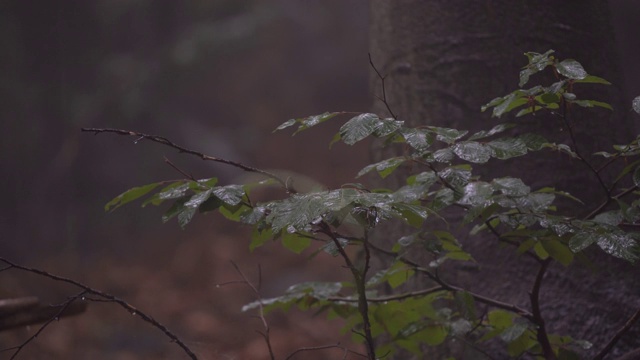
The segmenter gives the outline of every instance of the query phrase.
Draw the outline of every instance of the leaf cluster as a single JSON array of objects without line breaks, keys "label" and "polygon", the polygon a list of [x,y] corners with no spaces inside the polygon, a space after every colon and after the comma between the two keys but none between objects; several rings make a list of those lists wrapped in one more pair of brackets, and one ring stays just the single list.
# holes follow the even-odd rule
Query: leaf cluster
[{"label": "leaf cluster", "polygon": [[[513,250],[515,255],[533,257],[544,268],[552,260],[568,267],[579,257],[585,259],[593,246],[613,256],[633,263],[640,257],[640,233],[633,231],[640,223],[640,136],[631,142],[595,153],[603,162],[594,165],[578,152],[576,143],[556,144],[537,134],[516,132],[518,121],[504,122],[479,132],[432,126],[409,127],[401,120],[365,113],[355,115],[345,122],[331,141],[352,145],[371,137],[379,138],[387,146],[399,148],[401,154],[364,166],[356,176],[361,178],[374,173],[385,178],[403,169],[405,183],[397,188],[373,188],[362,183],[345,184],[342,188],[305,193],[290,193],[285,198],[256,203],[251,201],[253,189],[279,184],[272,180],[249,184],[218,185],[216,178],[153,183],[128,190],[107,204],[105,209],[112,210],[146,196],[141,205],[171,203],[163,218],[164,222],[175,217],[183,227],[199,212],[219,211],[225,218],[252,226],[251,251],[273,239],[297,254],[311,248],[313,256],[322,253],[342,257],[355,276],[351,281],[326,283],[311,282],[293,285],[281,296],[244,305],[244,312],[263,306],[266,311],[287,310],[293,306],[324,311],[328,316],[346,319],[345,329],[355,331],[354,339],[371,343],[376,339],[375,356],[391,358],[400,348],[420,355],[426,346],[435,346],[452,339],[461,339],[479,349],[487,341],[503,341],[508,355],[543,354],[561,359],[573,359],[590,343],[563,335],[546,334],[540,313],[535,311],[538,300],[532,295],[532,312],[487,298],[445,282],[440,275],[446,261],[474,263],[474,258],[459,242],[442,214],[445,209],[459,211],[463,223],[472,225],[471,236],[487,231]],[[550,50],[543,54],[527,53],[528,63],[520,73],[520,88],[483,106],[482,111],[492,109],[492,117],[544,115],[566,118],[572,106],[612,109],[603,101],[580,99],[577,94],[581,84],[610,85],[605,79],[588,74],[579,62],[571,59],[559,61]],[[569,199],[584,207],[579,194],[570,194],[552,187],[533,188],[515,176],[483,179],[475,173],[475,167],[545,151],[586,163],[595,173],[608,196],[586,218],[557,211],[558,198]],[[399,235],[390,248],[371,242],[368,234],[392,221],[401,221],[415,229],[412,233]],[[282,130],[297,126],[295,133],[308,130],[328,120],[348,114],[343,112],[329,112],[318,115],[289,120],[275,130]],[[621,158],[626,164],[613,183],[605,184],[599,174]],[[546,86],[539,85],[523,90],[534,74],[549,70],[558,81]],[[391,259],[386,266],[372,275],[367,273],[369,255],[373,252]],[[424,276],[434,284],[433,288],[407,291],[406,282],[416,276]],[[366,254],[366,262],[358,262],[344,250],[353,246]],[[416,251],[424,251],[432,260],[427,264],[417,264],[410,257]],[[634,100],[633,109],[640,114],[640,97]],[[424,221],[435,218],[426,229]],[[537,282],[532,293],[540,290]]]}]

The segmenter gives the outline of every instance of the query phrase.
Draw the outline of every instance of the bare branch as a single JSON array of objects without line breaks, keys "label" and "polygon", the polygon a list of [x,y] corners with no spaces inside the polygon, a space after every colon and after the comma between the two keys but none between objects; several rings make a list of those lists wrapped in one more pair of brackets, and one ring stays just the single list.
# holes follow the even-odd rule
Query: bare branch
[{"label": "bare branch", "polygon": [[377,96],[375,97],[380,100],[385,106],[392,117],[397,120],[397,116],[392,110],[388,102],[386,92],[385,80],[386,76],[383,76],[379,71],[373,62],[371,54],[369,52],[369,59],[370,65],[377,75],[381,82],[382,94],[382,98],[381,98]]},{"label": "bare branch", "polygon": [[368,357],[364,354],[362,354],[342,346],[339,343],[334,345],[329,345],[310,347],[303,347],[298,349],[293,352],[288,356],[287,356],[285,360],[288,360],[292,359],[295,355],[301,352],[310,351],[314,351],[334,348],[338,348],[343,350],[345,354],[342,358],[346,357],[346,354],[349,353],[365,358]]},{"label": "bare branch", "polygon": [[[253,285],[235,262],[231,261],[231,263],[235,270],[240,276],[242,278],[242,282],[250,288],[253,292],[256,297],[258,304],[259,313],[258,317],[261,321],[263,325],[265,332],[263,333],[258,331],[259,334],[263,336],[267,346],[271,360],[275,360],[275,356],[273,350],[270,339],[270,328],[265,316],[264,313],[263,299],[257,287]],[[261,278],[261,270],[259,266],[259,278]]]},{"label": "bare branch", "polygon": [[640,318],[640,309],[638,309],[616,333],[613,337],[604,347],[592,360],[602,360],[609,352],[615,345],[619,340]]},{"label": "bare branch", "polygon": [[118,304],[132,314],[136,315],[144,321],[150,324],[160,330],[169,338],[179,346],[192,359],[197,360],[197,357],[189,347],[165,326],[150,316],[123,300],[115,296],[92,288],[77,281],[56,275],[50,273],[39,269],[22,266],[14,263],[4,258],[0,257],[0,261],[16,269],[32,273],[57,281],[73,285],[83,290],[83,293],[97,296],[111,302]]},{"label": "bare branch", "polygon": [[72,297],[68,300],[53,309],[57,309],[57,312],[48,318],[44,324],[31,336],[27,339],[21,344],[17,346],[10,348],[4,349],[1,351],[6,351],[15,350],[10,359],[11,360],[15,359],[25,346],[26,346],[33,341],[54,321],[58,320],[61,315],[65,313],[70,306],[78,299],[82,297],[87,292],[82,290],[82,292]]},{"label": "bare branch", "polygon": [[81,128],[81,132],[93,132],[94,134],[105,133],[114,133],[120,135],[136,137],[135,143],[144,139],[165,145],[175,149],[182,153],[194,155],[206,161],[212,161],[222,163],[228,165],[250,172],[261,174],[276,181],[289,193],[295,193],[295,190],[287,184],[288,183],[274,174],[254,167],[248,166],[238,162],[212,156],[193,150],[184,147],[174,143],[165,137],[126,130],[107,128]]}]

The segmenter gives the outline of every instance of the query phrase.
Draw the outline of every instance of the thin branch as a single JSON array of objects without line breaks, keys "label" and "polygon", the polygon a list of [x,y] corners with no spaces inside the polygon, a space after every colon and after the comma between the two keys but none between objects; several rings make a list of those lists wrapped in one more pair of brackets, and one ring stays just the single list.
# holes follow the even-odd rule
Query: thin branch
[{"label": "thin branch", "polygon": [[[381,297],[371,298],[367,299],[369,303],[382,303],[392,301],[396,301],[416,297],[427,295],[438,291],[447,290],[441,286],[436,286],[431,288],[415,291],[400,294]],[[334,297],[328,297],[327,300],[334,302],[358,302],[358,299],[354,298]]]},{"label": "thin branch", "polygon": [[614,196],[609,197],[595,209],[590,213],[586,216],[585,215],[584,219],[590,219],[601,212],[611,201],[611,200],[615,200],[627,195],[632,192],[638,189],[636,186],[633,186],[621,192],[620,193]]},{"label": "thin branch", "polygon": [[40,326],[38,330],[21,344],[17,346],[11,348],[3,349],[2,352],[6,351],[15,350],[10,359],[11,360],[15,359],[22,350],[26,346],[33,341],[54,321],[58,320],[61,315],[67,310],[72,303],[78,299],[83,297],[86,291],[82,291],[82,292],[72,297],[59,306],[58,312],[48,319],[44,324]]},{"label": "thin branch", "polygon": [[354,355],[362,357],[367,358],[367,355],[354,351],[342,346],[339,343],[334,345],[329,345],[310,347],[303,347],[296,350],[286,357],[285,360],[289,360],[293,358],[296,354],[307,351],[313,351],[329,349],[333,348],[337,348],[342,349],[345,353],[345,357],[347,353],[355,354]]},{"label": "thin branch", "polygon": [[[273,350],[270,339],[270,328],[265,316],[264,311],[263,300],[261,295],[257,287],[253,285],[235,262],[231,261],[231,263],[235,270],[240,276],[245,284],[251,289],[256,297],[258,304],[259,313],[258,317],[261,321],[263,325],[264,329],[264,333],[260,332],[257,332],[263,336],[263,337],[267,346],[270,357],[271,360],[275,360],[275,356]],[[258,271],[261,273],[261,270]]]},{"label": "thin branch", "polygon": [[386,250],[372,244],[369,246],[374,250],[386,255],[390,256],[412,267],[412,269],[425,275],[440,285],[445,290],[457,292],[466,292],[477,301],[494,307],[504,309],[515,313],[527,319],[533,319],[533,314],[530,312],[513,304],[503,302],[478,294],[474,293],[463,288],[446,283],[442,279],[435,275],[428,269],[422,267],[418,264],[394,252]]},{"label": "thin branch", "polygon": [[382,94],[382,98],[376,96],[386,107],[390,115],[396,120],[398,118],[392,110],[388,102],[386,92],[385,80],[386,76],[383,76],[379,71],[373,62],[371,54],[369,52],[369,61],[372,68],[374,70],[378,77],[381,81]]},{"label": "thin branch", "polygon": [[196,180],[193,175],[187,173],[179,168],[174,164],[166,157],[164,157],[164,159],[165,163],[166,163],[174,169],[187,178],[188,178],[191,180],[196,181]]},{"label": "thin branch", "polygon": [[150,316],[123,300],[115,296],[95,289],[74,280],[56,275],[50,273],[39,269],[22,266],[14,263],[4,258],[0,257],[0,261],[16,269],[32,273],[57,281],[73,285],[85,291],[85,293],[97,296],[119,305],[130,313],[139,317],[144,321],[155,327],[161,331],[174,342],[192,359],[197,360],[197,357],[189,347],[165,326]]},{"label": "thin branch", "polygon": [[574,149],[574,151],[580,161],[583,162],[596,177],[599,183],[605,192],[607,197],[610,198],[611,192],[609,188],[605,183],[598,170],[593,167],[593,165],[582,156],[578,148],[577,142],[573,128],[573,124],[569,121],[568,116],[569,113],[568,108],[566,101],[563,101],[563,114],[560,116],[564,122],[568,130]]},{"label": "thin branch", "polygon": [[608,343],[604,347],[592,360],[602,360],[609,352],[615,345],[624,334],[628,332],[631,327],[640,319],[640,309],[638,309],[626,322],[616,333]]},{"label": "thin branch", "polygon": [[222,163],[228,165],[250,172],[261,174],[276,181],[289,193],[295,193],[295,190],[284,180],[274,174],[254,167],[248,166],[238,162],[212,156],[193,150],[184,147],[174,143],[165,137],[126,130],[107,128],[82,128],[81,132],[91,132],[95,134],[104,133],[114,133],[120,135],[137,137],[136,138],[135,142],[145,139],[168,146],[177,150],[182,153],[194,155],[206,161],[212,161]]}]

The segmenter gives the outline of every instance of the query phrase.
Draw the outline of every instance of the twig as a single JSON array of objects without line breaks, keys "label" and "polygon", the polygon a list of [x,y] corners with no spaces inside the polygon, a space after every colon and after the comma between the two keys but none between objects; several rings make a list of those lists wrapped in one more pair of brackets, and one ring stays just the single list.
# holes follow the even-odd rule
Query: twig
[{"label": "twig", "polygon": [[301,352],[321,350],[334,348],[338,348],[343,350],[345,354],[349,353],[362,357],[366,358],[367,356],[365,355],[342,346],[339,343],[334,345],[329,345],[310,347],[303,347],[296,350],[286,357],[285,360],[289,360],[291,359],[297,354]]},{"label": "twig", "polygon": [[398,118],[391,109],[387,99],[386,93],[385,80],[386,76],[384,76],[379,72],[377,68],[373,62],[371,54],[369,52],[368,57],[369,55],[369,61],[372,68],[374,70],[378,77],[381,81],[382,94],[382,98],[376,96],[386,107],[390,115],[396,120]]},{"label": "twig", "polygon": [[5,351],[15,350],[10,359],[11,360],[15,359],[24,347],[36,339],[51,323],[59,318],[67,309],[72,303],[83,296],[87,292],[82,290],[82,292],[72,297],[59,306],[60,307],[56,314],[48,319],[44,324],[40,326],[38,330],[21,344],[17,346],[1,350],[4,352]]},{"label": "twig", "polygon": [[36,274],[57,281],[73,285],[85,291],[85,293],[97,296],[119,305],[134,315],[136,315],[146,322],[160,330],[175,343],[182,348],[185,353],[192,359],[197,360],[197,357],[189,347],[165,326],[156,320],[125,301],[115,296],[92,288],[77,281],[50,273],[39,269],[22,266],[14,263],[4,258],[0,257],[0,261],[16,269]]},{"label": "twig", "polygon": [[605,192],[607,197],[610,198],[611,193],[611,189],[606,185],[598,170],[593,167],[593,165],[582,156],[578,148],[577,142],[573,128],[573,124],[569,120],[568,116],[569,114],[567,102],[563,100],[563,112],[561,117],[565,124],[568,130],[572,143],[574,147],[574,151],[580,161],[583,162],[596,177],[599,183]]},{"label": "twig", "polygon": [[196,179],[192,175],[185,172],[179,168],[174,164],[166,157],[164,157],[164,161],[170,166],[181,174],[190,179],[191,180],[196,181]]},{"label": "twig", "polygon": [[189,149],[174,143],[165,137],[126,130],[107,128],[81,128],[81,132],[91,132],[95,134],[104,133],[113,133],[126,136],[133,136],[137,138],[136,142],[145,139],[171,147],[180,151],[178,152],[194,155],[204,160],[217,162],[232,166],[246,171],[261,174],[276,181],[289,193],[295,193],[295,190],[287,184],[288,183],[274,174],[257,168],[245,165],[241,163],[225,159],[207,155],[203,153]]},{"label": "twig", "polygon": [[[404,299],[422,296],[430,294],[438,291],[447,290],[441,286],[436,286],[431,288],[415,291],[400,294],[381,297],[373,298],[367,298],[368,302],[373,303],[382,303],[392,301],[404,300]],[[328,297],[327,300],[334,302],[358,302],[358,299],[354,298],[332,297]]]},{"label": "twig", "polygon": [[[271,360],[275,360],[275,356],[273,350],[270,339],[270,328],[264,314],[264,309],[262,297],[257,287],[253,285],[253,283],[248,280],[247,276],[243,273],[239,267],[235,262],[231,261],[231,263],[235,270],[240,276],[243,280],[242,282],[250,288],[253,292],[256,297],[258,304],[259,313],[258,317],[261,321],[263,325],[264,329],[264,333],[257,332],[262,335],[266,343],[269,353]],[[261,270],[258,271],[261,273]]]},{"label": "twig", "polygon": [[530,312],[513,304],[503,302],[478,294],[472,292],[457,286],[446,283],[440,278],[436,276],[428,269],[422,267],[418,264],[402,256],[399,256],[397,253],[380,248],[372,244],[370,244],[371,249],[392,257],[412,267],[416,271],[428,276],[429,278],[437,283],[445,290],[457,292],[466,292],[477,301],[485,304],[510,311],[530,320],[533,319],[533,314]]},{"label": "twig", "polygon": [[592,360],[602,360],[614,346],[617,342],[640,318],[640,309],[638,309],[626,322],[622,328],[620,328],[612,338],[604,347]]}]

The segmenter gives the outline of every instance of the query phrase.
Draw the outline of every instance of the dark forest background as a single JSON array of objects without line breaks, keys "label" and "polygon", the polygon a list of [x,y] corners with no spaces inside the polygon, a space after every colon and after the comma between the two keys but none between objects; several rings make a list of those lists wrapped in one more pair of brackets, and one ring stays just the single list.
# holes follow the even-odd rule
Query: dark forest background
[{"label": "dark forest background", "polygon": [[[310,279],[341,279],[330,260],[325,265],[308,269],[305,257],[285,256],[277,244],[247,256],[248,242],[246,231],[215,216],[199,217],[183,231],[175,222],[161,225],[162,208],[139,209],[135,204],[106,215],[103,204],[132,186],[183,177],[164,162],[165,158],[199,178],[218,176],[223,184],[237,181],[246,175],[229,167],[206,163],[152,143],[135,143],[129,138],[81,133],[80,127],[114,127],[161,135],[194,150],[266,169],[287,169],[331,187],[349,181],[368,158],[366,145],[344,153],[340,145],[329,151],[327,145],[339,124],[331,124],[293,138],[287,133],[270,133],[286,119],[336,110],[365,111],[370,109],[368,50],[368,2],[356,0],[325,1],[259,0],[177,1],[169,0],[23,1],[0,1],[0,125],[1,206],[0,227],[0,256],[65,275],[125,298],[169,326],[204,358],[259,358],[267,351],[261,338],[253,331],[261,325],[238,309],[253,296],[242,287],[216,287],[217,283],[235,279],[229,260],[235,260],[250,276],[256,276],[258,263],[263,267],[263,296],[273,296],[295,283]],[[114,359],[179,358],[179,350],[158,332],[113,306],[92,303],[86,315],[58,322],[25,351],[23,357]],[[334,344],[339,323],[324,324],[305,315],[272,315],[276,348],[282,355],[299,347]],[[640,94],[638,75],[638,4],[613,0],[612,7],[617,39],[627,94]],[[52,304],[68,296],[70,290],[22,273],[4,272],[0,274],[0,297],[35,295]],[[0,348],[15,345],[34,329],[0,333]]]}]

